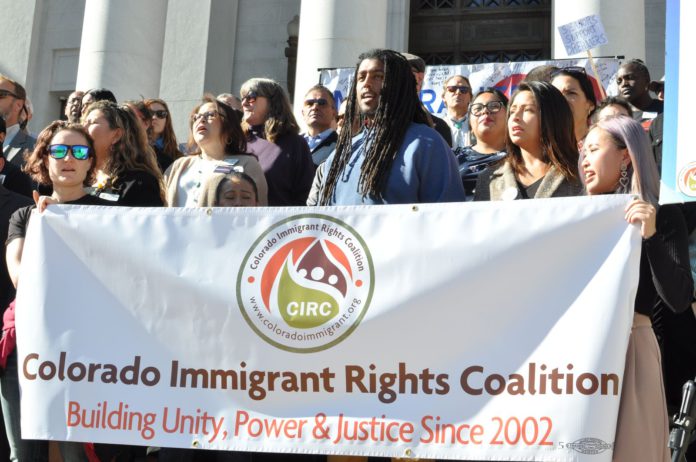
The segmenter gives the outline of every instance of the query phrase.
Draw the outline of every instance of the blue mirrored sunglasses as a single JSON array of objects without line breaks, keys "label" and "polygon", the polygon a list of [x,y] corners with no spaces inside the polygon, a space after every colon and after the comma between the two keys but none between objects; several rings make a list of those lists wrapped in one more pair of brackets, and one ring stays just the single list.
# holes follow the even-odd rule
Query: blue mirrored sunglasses
[{"label": "blue mirrored sunglasses", "polygon": [[57,144],[53,144],[48,147],[49,154],[52,158],[57,159],[62,159],[66,157],[69,152],[71,153],[73,158],[77,160],[85,160],[89,158],[89,146],[83,145],[73,145]]}]

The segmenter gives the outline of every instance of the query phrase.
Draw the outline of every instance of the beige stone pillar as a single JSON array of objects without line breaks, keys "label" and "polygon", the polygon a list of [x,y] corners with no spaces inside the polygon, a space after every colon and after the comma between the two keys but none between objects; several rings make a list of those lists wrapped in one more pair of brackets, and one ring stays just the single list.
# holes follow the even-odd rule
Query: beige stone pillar
[{"label": "beige stone pillar", "polygon": [[77,88],[83,90],[98,87],[104,87],[113,91],[118,100],[135,99],[141,96],[149,97],[159,95],[159,90],[164,40],[165,23],[167,12],[167,0],[91,0],[86,2],[82,33],[77,80]]},{"label": "beige stone pillar", "polygon": [[[624,55],[627,59],[636,58],[645,59],[646,54],[645,39],[645,0],[614,0],[610,1],[592,0],[575,1],[561,0],[554,0],[552,7],[553,18],[552,22],[553,32],[552,56],[559,59],[568,57],[557,29],[558,26],[568,23],[593,14],[600,15],[609,43],[591,50],[593,56],[607,56]],[[585,53],[573,57],[587,56]]]},{"label": "beige stone pillar", "polygon": [[301,107],[304,95],[308,89],[319,81],[318,68],[347,67],[354,66],[360,53],[372,48],[383,48],[387,45],[388,0],[302,0],[301,6],[299,40],[294,105],[295,114],[301,122]]}]

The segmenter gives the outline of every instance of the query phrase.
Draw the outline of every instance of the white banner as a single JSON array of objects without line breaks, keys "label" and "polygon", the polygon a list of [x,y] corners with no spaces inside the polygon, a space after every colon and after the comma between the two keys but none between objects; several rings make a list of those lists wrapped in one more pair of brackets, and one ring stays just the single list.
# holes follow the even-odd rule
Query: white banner
[{"label": "white banner", "polygon": [[[487,87],[497,88],[509,97],[530,70],[541,65],[551,65],[559,67],[579,66],[584,68],[593,85],[596,97],[600,100],[601,96],[598,82],[593,72],[589,59],[565,59],[559,60],[498,63],[487,63],[467,65],[453,65],[427,66],[420,96],[421,100],[430,113],[442,115],[447,113],[442,97],[444,82],[453,75],[462,75],[468,77],[472,86],[473,94]],[[332,91],[338,104],[348,96],[355,68],[339,68],[320,71],[320,82]],[[595,58],[595,63],[602,83],[608,95],[615,95],[619,92],[616,83],[616,76],[619,66],[619,60],[614,58]]]},{"label": "white banner", "polygon": [[329,208],[186,209],[148,209],[53,207],[32,219],[24,251],[17,306],[23,437],[161,446],[259,451],[488,460],[610,461],[638,273],[640,241],[638,230],[624,221],[625,196],[504,202]]}]

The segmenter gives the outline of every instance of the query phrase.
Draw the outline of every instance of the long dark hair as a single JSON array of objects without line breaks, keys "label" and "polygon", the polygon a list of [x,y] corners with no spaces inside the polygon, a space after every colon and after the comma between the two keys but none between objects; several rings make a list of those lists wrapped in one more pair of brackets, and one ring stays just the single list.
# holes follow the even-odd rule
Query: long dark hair
[{"label": "long dark hair", "polygon": [[[347,121],[354,121],[359,112],[356,90],[359,65],[366,59],[376,59],[384,63],[384,79],[380,94],[380,101],[369,127],[365,127],[365,152],[359,180],[359,192],[364,197],[370,194],[380,199],[392,166],[407,130],[411,122],[429,125],[426,115],[422,109],[416,90],[416,83],[408,61],[401,54],[391,50],[374,49],[360,55],[348,97],[344,116]],[[320,204],[327,205],[335,190],[336,184],[352,154],[352,139],[355,134],[351,124],[346,124],[342,130],[337,141],[336,150],[320,195]]]},{"label": "long dark hair", "polygon": [[[531,92],[537,105],[540,123],[540,137],[542,152],[542,160],[556,167],[567,180],[579,181],[578,164],[579,153],[574,130],[574,123],[572,113],[569,105],[563,94],[549,83],[540,81],[521,82],[511,97],[508,109],[508,120],[511,115],[510,108],[519,93],[525,91]],[[507,159],[516,174],[522,175],[526,169],[520,147],[514,144],[511,140],[508,129],[506,137],[506,149],[508,153]]]},{"label": "long dark hair", "polygon": [[[272,79],[262,78],[252,78],[243,83],[240,91],[241,95],[246,95],[251,92],[255,92],[259,96],[267,98],[268,102],[268,111],[264,123],[264,135],[267,140],[273,143],[281,136],[287,134],[292,134],[297,135],[300,129],[292,111],[292,107],[288,95],[280,84]],[[247,135],[250,133],[251,128],[245,120],[242,124],[244,131]]]},{"label": "long dark hair", "polygon": [[101,100],[90,104],[86,116],[93,111],[100,111],[103,115],[111,129],[122,129],[122,135],[116,143],[112,146],[109,157],[105,164],[105,169],[111,178],[112,183],[116,183],[119,177],[128,171],[137,171],[146,172],[159,180],[161,194],[163,189],[162,175],[156,161],[156,156],[148,141],[147,134],[133,113],[129,110],[119,106],[108,100]]},{"label": "long dark hair", "polygon": [[180,157],[182,157],[182,153],[178,150],[178,145],[173,127],[171,115],[168,105],[164,100],[156,98],[144,100],[144,104],[152,111],[151,106],[156,103],[161,105],[166,109],[167,114],[163,131],[161,135],[163,142],[163,154],[175,160]]}]

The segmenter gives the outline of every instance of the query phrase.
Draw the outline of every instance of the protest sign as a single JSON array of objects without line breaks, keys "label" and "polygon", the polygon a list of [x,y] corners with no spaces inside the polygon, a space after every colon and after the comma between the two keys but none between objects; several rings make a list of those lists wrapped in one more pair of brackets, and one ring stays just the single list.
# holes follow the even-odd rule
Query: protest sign
[{"label": "protest sign", "polygon": [[640,240],[638,229],[624,221],[625,195],[528,201],[333,208],[183,209],[149,209],[54,207],[32,218],[25,246],[17,305],[17,328],[23,437],[174,447],[254,451],[487,460],[610,461],[638,275]]},{"label": "protest sign", "polygon": [[[540,65],[551,65],[559,67],[579,66],[585,68],[598,98],[602,93],[601,87],[605,88],[609,94],[618,94],[615,79],[619,66],[619,60],[614,58],[594,58],[601,85],[594,76],[590,59],[580,59],[478,64],[466,65],[453,65],[427,66],[422,88],[420,94],[420,98],[427,110],[433,114],[440,115],[446,114],[446,109],[442,96],[444,83],[449,77],[460,74],[469,78],[473,94],[487,87],[493,87],[499,89],[509,97],[529,71]],[[354,72],[353,68],[323,69],[320,74],[320,82],[332,91],[338,104],[348,96]]]},{"label": "protest sign", "polygon": [[567,54],[571,56],[608,43],[601,19],[598,15],[591,15],[558,27],[559,32]]}]

